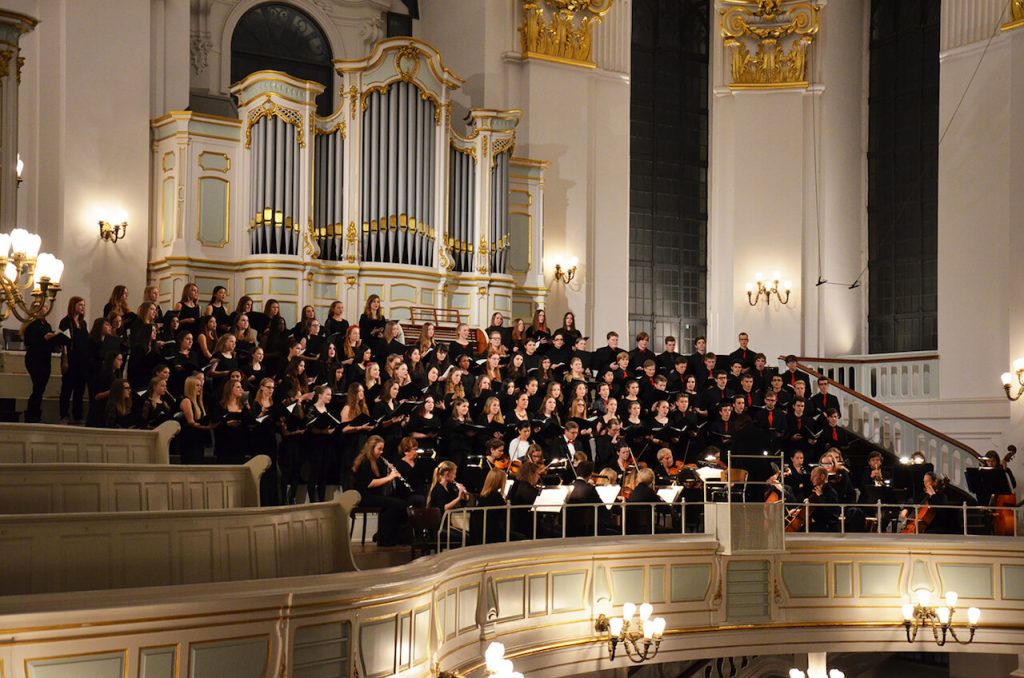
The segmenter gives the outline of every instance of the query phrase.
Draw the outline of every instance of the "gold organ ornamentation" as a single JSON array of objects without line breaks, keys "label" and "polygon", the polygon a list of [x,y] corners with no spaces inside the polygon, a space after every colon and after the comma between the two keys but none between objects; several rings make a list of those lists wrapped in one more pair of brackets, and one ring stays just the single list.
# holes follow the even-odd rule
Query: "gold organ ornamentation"
[{"label": "gold organ ornamentation", "polygon": [[5,49],[6,50],[0,50],[0,78],[6,77],[9,73],[11,59],[14,55],[14,51]]},{"label": "gold organ ornamentation", "polygon": [[318,258],[320,253],[320,247],[315,241],[313,235],[314,228],[313,225],[312,218],[308,218],[307,228],[303,230],[302,234],[304,247],[304,252],[307,257]]},{"label": "gold organ ornamentation", "polygon": [[810,48],[819,29],[820,5],[803,1],[786,3],[781,0],[756,0],[756,8],[753,2],[741,2],[722,10],[721,35],[725,46],[731,57],[732,89],[782,88],[802,88],[808,86],[807,65]]},{"label": "gold organ ornamentation", "polygon": [[297,131],[297,143],[300,148],[305,148],[305,140],[304,125],[301,113],[280,106],[271,99],[271,95],[267,93],[265,102],[257,109],[251,112],[245,126],[245,148],[251,148],[251,128],[262,118],[278,117],[286,123],[295,127]]},{"label": "gold organ ornamentation", "polygon": [[1024,26],[1024,0],[1009,0],[1010,4],[1010,21],[1001,26],[1001,30],[1006,31]]},{"label": "gold organ ornamentation", "polygon": [[615,0],[523,0],[523,22],[519,28],[522,59],[535,58],[591,68],[596,67],[592,57],[593,45],[593,26],[599,24],[610,9]]},{"label": "gold organ ornamentation", "polygon": [[358,233],[355,222],[351,221],[348,226],[346,234],[347,246],[347,253],[346,258],[349,264],[355,263],[357,259],[358,237]]}]

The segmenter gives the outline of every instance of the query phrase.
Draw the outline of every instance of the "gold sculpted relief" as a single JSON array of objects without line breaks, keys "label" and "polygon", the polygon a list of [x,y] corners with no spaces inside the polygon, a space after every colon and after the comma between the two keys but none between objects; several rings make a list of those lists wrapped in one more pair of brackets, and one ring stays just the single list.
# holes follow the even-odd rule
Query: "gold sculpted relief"
[{"label": "gold sculpted relief", "polygon": [[523,0],[523,22],[519,28],[522,58],[537,58],[593,68],[595,65],[592,58],[594,25],[599,24],[610,9],[615,0]]},{"label": "gold sculpted relief", "polygon": [[1010,4],[1010,20],[1001,26],[1002,31],[1006,31],[1024,26],[1024,0],[1009,0]]},{"label": "gold sculpted relief", "polygon": [[732,89],[756,88],[804,87],[808,85],[807,64],[810,48],[819,29],[820,6],[811,2],[796,2],[786,3],[781,0],[758,0],[735,5],[722,10],[721,35],[731,61]]}]

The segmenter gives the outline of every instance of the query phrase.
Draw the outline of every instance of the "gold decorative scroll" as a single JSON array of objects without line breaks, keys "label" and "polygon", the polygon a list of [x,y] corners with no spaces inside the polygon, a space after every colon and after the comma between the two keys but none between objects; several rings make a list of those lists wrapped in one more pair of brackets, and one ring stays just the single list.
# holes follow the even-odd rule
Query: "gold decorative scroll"
[{"label": "gold decorative scroll", "polygon": [[786,3],[781,0],[757,0],[734,5],[722,10],[721,34],[726,49],[731,59],[732,89],[778,88],[808,87],[807,64],[810,48],[819,29],[820,5],[803,1]]},{"label": "gold decorative scroll", "polygon": [[297,143],[300,148],[305,148],[304,124],[301,114],[297,111],[282,107],[272,101],[268,92],[264,102],[261,106],[253,110],[249,114],[245,129],[245,148],[251,148],[251,129],[262,118],[278,117],[286,123],[294,126],[297,131]]},{"label": "gold decorative scroll", "polygon": [[1010,4],[1010,21],[1001,26],[1001,30],[1006,31],[1024,26],[1024,0],[1009,0]]},{"label": "gold decorative scroll", "polygon": [[357,258],[358,238],[357,230],[355,222],[352,220],[348,226],[346,235],[347,245],[347,253],[346,258],[349,264],[355,263]]},{"label": "gold decorative scroll", "polygon": [[318,258],[320,254],[321,249],[314,239],[314,228],[312,222],[312,217],[308,221],[307,228],[302,231],[304,250],[305,256],[312,258]]},{"label": "gold decorative scroll", "polygon": [[454,270],[455,266],[454,260],[452,259],[450,238],[446,229],[442,238],[439,242],[439,260],[441,265],[445,270],[450,271]]},{"label": "gold decorative scroll", "polygon": [[522,58],[536,58],[590,68],[596,67],[592,57],[593,45],[593,26],[600,23],[611,7],[615,0],[524,0],[522,23],[519,28]]}]

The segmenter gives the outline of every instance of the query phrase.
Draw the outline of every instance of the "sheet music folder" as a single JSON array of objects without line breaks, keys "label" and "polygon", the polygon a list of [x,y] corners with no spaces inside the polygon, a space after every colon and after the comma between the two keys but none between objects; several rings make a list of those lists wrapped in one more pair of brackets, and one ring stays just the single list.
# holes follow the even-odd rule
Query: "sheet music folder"
[{"label": "sheet music folder", "polygon": [[534,502],[533,509],[538,512],[543,512],[556,513],[560,512],[571,489],[571,486],[556,486],[552,487],[544,487]]}]

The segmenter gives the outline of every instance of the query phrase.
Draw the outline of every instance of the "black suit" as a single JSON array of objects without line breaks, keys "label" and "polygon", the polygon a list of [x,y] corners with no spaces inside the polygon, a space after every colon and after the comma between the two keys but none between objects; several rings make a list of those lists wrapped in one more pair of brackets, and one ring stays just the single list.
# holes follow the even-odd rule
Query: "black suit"
[{"label": "black suit", "polygon": [[829,394],[826,397],[819,392],[812,396],[808,402],[807,408],[812,416],[816,416],[820,413],[825,413],[830,409],[834,409],[841,412],[839,400],[835,395]]},{"label": "black suit", "polygon": [[[840,508],[832,506],[815,506],[810,513],[810,531],[815,532],[831,532],[838,531]],[[820,504],[839,504],[839,498],[835,490],[826,484],[820,497],[812,490],[809,495],[808,500],[811,505]]]},{"label": "black suit", "polygon": [[532,513],[530,509],[540,492],[536,487],[517,479],[511,487],[508,496],[508,503],[513,506],[522,507],[511,510],[511,529],[529,539],[533,537],[533,526]]},{"label": "black suit", "polygon": [[745,369],[753,369],[757,352],[748,349],[738,348],[729,354],[729,360],[739,360]]},{"label": "black suit", "polygon": [[[648,505],[627,508],[626,512],[627,534],[652,534],[652,507]],[[631,492],[629,497],[626,501],[627,504],[634,504],[665,503],[656,493],[654,489],[645,484],[638,484]],[[654,512],[660,511],[661,507],[655,507]]]},{"label": "black suit", "polygon": [[[596,509],[592,506],[575,508],[567,508],[565,512],[566,528],[566,536],[572,537],[583,536],[595,536],[599,534],[614,534],[614,529],[611,522],[610,510],[604,506]],[[585,479],[579,478],[574,481],[566,501],[566,505],[581,504],[598,504],[602,501],[595,487]],[[595,533],[594,520],[595,512],[598,516],[598,531]]]}]

